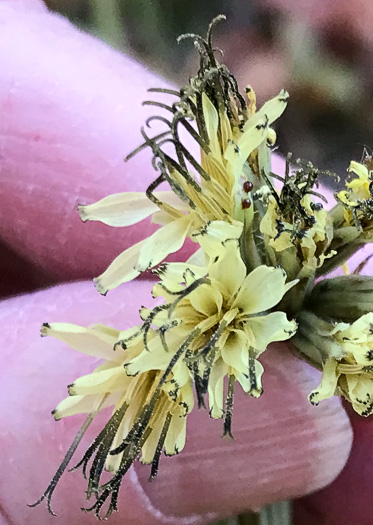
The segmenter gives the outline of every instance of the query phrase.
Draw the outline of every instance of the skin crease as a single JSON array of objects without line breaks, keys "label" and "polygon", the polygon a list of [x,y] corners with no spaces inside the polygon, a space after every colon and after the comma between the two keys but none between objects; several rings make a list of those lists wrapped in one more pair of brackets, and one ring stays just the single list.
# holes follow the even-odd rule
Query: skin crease
[{"label": "skin crease", "polygon": [[[77,30],[62,18],[49,14],[40,2],[1,2],[0,7],[0,63],[2,67],[0,141],[0,236],[8,251],[2,263],[5,274],[13,276],[4,293],[13,293],[98,275],[118,252],[148,234],[151,227],[146,221],[128,230],[115,230],[96,223],[82,225],[76,211],[76,203],[91,202],[112,192],[144,189],[153,178],[146,153],[123,165],[122,156],[140,143],[138,131],[146,115],[140,105],[147,87],[165,83],[138,65]],[[204,524],[217,515],[226,516],[273,501],[307,494],[330,483],[345,465],[351,446],[351,427],[338,399],[326,401],[316,408],[309,405],[306,394],[319,382],[319,375],[290,354],[285,345],[277,345],[263,355],[265,396],[258,400],[248,399],[237,390],[233,427],[235,441],[221,440],[222,422],[210,420],[204,411],[195,411],[190,418],[186,450],[176,458],[162,458],[159,480],[147,483],[148,468],[137,464],[124,482],[119,502],[120,513],[111,518],[111,524]],[[38,337],[41,322],[63,321],[84,324],[100,322],[125,328],[139,321],[137,311],[142,304],[151,304],[149,282],[138,280],[101,297],[89,282],[65,284],[3,301],[0,308],[3,360],[1,389],[0,462],[3,474],[0,478],[0,505],[3,524],[92,523],[93,517],[79,512],[86,486],[78,473],[67,474],[53,500],[59,517],[53,520],[42,505],[33,510],[25,506],[41,494],[84,418],[79,416],[55,423],[48,414],[66,394],[66,385],[95,366],[96,360],[73,351],[61,342]],[[316,513],[322,523],[331,524],[345,498],[349,481],[344,473],[326,490],[299,503],[296,514],[299,523]],[[367,452],[370,420],[354,420],[355,444],[346,472],[358,477],[351,507],[361,508],[362,494],[357,488],[368,481],[370,456]],[[92,428],[85,441],[86,446],[96,433]],[[329,494],[326,506],[323,493]]]}]

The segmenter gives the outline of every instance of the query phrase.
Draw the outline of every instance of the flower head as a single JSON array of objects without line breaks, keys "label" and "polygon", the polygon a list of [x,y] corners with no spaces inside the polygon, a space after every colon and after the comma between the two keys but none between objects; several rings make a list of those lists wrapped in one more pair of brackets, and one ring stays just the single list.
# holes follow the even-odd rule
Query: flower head
[{"label": "flower head", "polygon": [[[157,271],[160,281],[153,287],[153,296],[165,300],[151,310],[143,307],[140,312],[144,324],[122,331],[101,325],[87,327],[59,323],[43,325],[42,334],[56,337],[81,352],[106,360],[92,372],[75,380],[69,387],[69,396],[61,402],[53,412],[55,419],[81,413],[88,413],[87,419],[48,488],[36,504],[47,498],[48,508],[57,482],[71,459],[83,434],[98,412],[107,407],[114,407],[111,417],[75,468],[82,466],[84,476],[88,478],[87,500],[94,494],[97,500],[88,510],[94,510],[98,518],[106,499],[111,498],[107,515],[116,510],[118,493],[122,479],[138,456],[143,463],[152,463],[150,478],[156,477],[161,451],[171,456],[181,451],[185,444],[186,432],[186,417],[194,407],[192,384],[194,380],[199,406],[204,406],[204,395],[208,392],[211,417],[216,418],[224,417],[224,433],[231,435],[231,426],[235,381],[239,382],[245,392],[257,397],[262,394],[261,379],[263,368],[257,359],[271,342],[289,339],[296,332],[296,321],[289,321],[285,313],[273,310],[297,281],[287,283],[283,269],[260,266],[248,274],[240,254],[239,241],[233,237],[222,242],[219,237],[213,235],[200,234],[200,241],[209,257],[207,266],[189,263],[171,263],[160,266]],[[101,482],[104,468],[113,474],[109,481]],[[224,397],[224,378],[229,377],[227,393]],[[222,223],[223,230],[233,226]]]},{"label": "flower head", "polygon": [[[165,304],[152,310],[142,310],[145,326],[156,325],[156,335],[149,343],[146,349],[127,366],[127,372],[134,374],[155,366],[165,369],[171,357],[191,334],[195,333],[179,365],[184,368],[185,375],[188,371],[193,375],[200,405],[204,404],[203,395],[208,391],[211,416],[215,418],[226,417],[225,428],[230,434],[230,419],[229,400],[233,394],[234,382],[238,381],[245,392],[257,397],[262,394],[261,379],[263,369],[257,358],[271,342],[289,339],[296,330],[296,322],[288,320],[285,312],[272,310],[298,281],[286,283],[286,276],[282,269],[261,265],[248,274],[241,257],[237,239],[208,245],[211,261],[207,268],[181,263],[163,264],[157,272],[161,280],[153,289],[153,296],[164,298]],[[224,376],[229,376],[230,382],[224,410]]]},{"label": "flower head", "polygon": [[360,415],[367,416],[373,413],[373,312],[361,317],[351,324],[345,323],[337,323],[330,331],[328,335],[333,341],[333,345],[338,345],[340,353],[334,357],[329,357],[323,364],[323,374],[321,383],[309,396],[311,403],[317,404],[322,400],[337,395],[341,395],[351,402],[354,409]]},{"label": "flower head", "polygon": [[[150,101],[144,103],[163,108],[170,113],[170,118],[155,116],[148,119],[147,125],[156,120],[165,125],[165,131],[151,138],[143,127],[142,132],[145,142],[136,151],[129,155],[127,159],[142,148],[149,147],[153,153],[153,166],[159,174],[144,194],[136,193],[123,193],[107,197],[94,204],[78,207],[83,220],[97,220],[112,226],[129,226],[151,216],[153,221],[161,226],[153,235],[128,249],[117,257],[103,274],[95,280],[100,294],[136,277],[140,273],[159,264],[168,255],[179,250],[188,236],[192,236],[213,221],[224,221],[230,224],[243,223],[246,215],[251,217],[250,200],[242,188],[245,181],[252,180],[256,184],[261,178],[262,172],[270,173],[270,150],[275,140],[275,133],[269,126],[280,116],[286,107],[288,94],[283,90],[256,113],[255,94],[251,88],[246,88],[246,98],[239,92],[236,81],[225,65],[219,63],[214,53],[211,40],[211,32],[214,25],[222,17],[217,17],[210,26],[206,40],[196,35],[184,35],[193,39],[200,54],[201,64],[197,75],[190,80],[187,86],[178,91],[152,89],[151,92],[164,92],[177,98],[172,105]],[[180,136],[185,131],[192,137],[200,151],[200,162],[188,150]],[[155,191],[163,183],[167,183],[172,191]]]}]

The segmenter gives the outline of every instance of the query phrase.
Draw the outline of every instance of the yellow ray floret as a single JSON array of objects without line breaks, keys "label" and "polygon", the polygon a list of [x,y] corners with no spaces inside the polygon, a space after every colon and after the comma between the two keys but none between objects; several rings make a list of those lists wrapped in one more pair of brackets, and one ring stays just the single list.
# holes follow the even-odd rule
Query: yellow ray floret
[{"label": "yellow ray floret", "polygon": [[355,411],[361,415],[368,416],[373,412],[373,369],[372,365],[373,359],[373,312],[364,315],[351,324],[338,322],[329,334],[333,341],[333,344],[337,343],[341,350],[340,358],[332,357],[326,360],[323,367],[323,374],[321,384],[310,395],[310,401],[315,404],[324,399],[337,395],[341,395],[350,401]]}]

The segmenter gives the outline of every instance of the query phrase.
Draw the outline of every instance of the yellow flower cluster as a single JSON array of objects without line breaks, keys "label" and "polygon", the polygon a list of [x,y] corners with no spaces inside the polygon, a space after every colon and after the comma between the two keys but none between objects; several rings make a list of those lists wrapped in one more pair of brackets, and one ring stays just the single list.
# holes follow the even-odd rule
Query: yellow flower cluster
[{"label": "yellow flower cluster", "polygon": [[[142,130],[145,142],[134,153],[145,147],[151,148],[157,176],[145,193],[124,193],[108,196],[96,203],[78,207],[81,218],[117,227],[126,227],[150,218],[160,226],[152,235],[121,253],[95,281],[98,291],[103,294],[151,269],[159,277],[151,292],[158,305],[140,310],[141,325],[122,331],[97,324],[87,328],[66,324],[43,324],[42,334],[58,338],[77,350],[104,359],[103,363],[91,373],[75,380],[69,388],[69,396],[53,411],[56,419],[79,413],[88,413],[87,419],[48,488],[38,502],[47,498],[48,510],[56,484],[69,463],[82,436],[98,412],[107,407],[113,407],[112,416],[77,466],[82,466],[85,476],[90,463],[87,497],[95,496],[94,510],[98,518],[105,502],[109,497],[108,515],[117,509],[118,492],[123,477],[136,459],[152,464],[150,478],[156,477],[162,450],[169,456],[180,452],[185,445],[187,417],[194,407],[194,390],[200,407],[208,400],[210,416],[224,419],[224,434],[231,434],[233,399],[236,382],[252,397],[261,396],[263,367],[258,359],[272,342],[290,340],[301,356],[323,372],[322,385],[309,396],[313,404],[334,394],[346,396],[361,415],[369,415],[373,409],[373,387],[370,364],[373,353],[373,313],[358,314],[348,323],[343,322],[344,305],[355,297],[355,312],[362,293],[373,293],[370,280],[324,281],[315,286],[315,280],[345,262],[363,243],[372,241],[371,173],[367,164],[351,163],[350,170],[359,177],[347,182],[345,191],[339,193],[332,211],[324,208],[325,197],[317,191],[319,177],[325,173],[299,160],[292,167],[288,158],[284,177],[271,172],[271,150],[277,137],[271,126],[286,109],[288,94],[282,91],[256,111],[255,91],[247,87],[245,97],[238,90],[236,81],[225,66],[217,62],[211,42],[211,31],[218,18],[210,26],[206,40],[193,34],[201,58],[198,74],[181,91],[157,90],[178,97],[172,106],[163,105],[173,117],[152,117],[166,124],[166,131],[151,138]],[[188,237],[196,244],[196,250],[187,262],[163,263],[164,259],[181,248]],[[195,159],[180,139],[179,127],[187,131],[200,148],[199,160]],[[108,482],[100,482],[104,467],[113,474]],[[169,191],[156,191],[163,182],[168,184]],[[320,296],[328,307],[327,313],[320,306]],[[373,304],[371,296],[364,304]]]},{"label": "yellow flower cluster", "polygon": [[[185,263],[169,263],[158,267],[159,282],[153,287],[153,297],[163,297],[163,303],[151,309],[143,308],[140,313],[143,320],[143,325],[122,331],[97,324],[88,328],[67,324],[43,324],[42,333],[62,340],[78,351],[104,359],[104,363],[88,375],[78,378],[69,387],[69,397],[62,401],[53,412],[56,419],[80,413],[96,414],[104,408],[112,406],[113,412],[109,422],[79,463],[85,473],[90,460],[100,462],[101,468],[90,469],[87,497],[96,494],[97,500],[92,508],[98,515],[106,499],[111,494],[109,513],[116,509],[116,485],[139,455],[143,463],[152,463],[150,478],[156,477],[161,452],[171,455],[180,452],[184,447],[186,435],[186,417],[194,407],[193,388],[194,383],[200,405],[204,405],[204,395],[208,393],[210,415],[214,418],[224,418],[224,433],[231,435],[232,408],[235,382],[239,383],[245,392],[257,398],[262,394],[261,379],[263,368],[257,359],[271,342],[289,339],[296,331],[296,322],[288,319],[284,311],[272,311],[297,281],[286,283],[286,275],[282,269],[261,265],[248,274],[240,253],[238,239],[228,238],[223,241],[206,233],[202,235],[201,243],[209,256],[207,266]],[[113,473],[113,478],[104,485],[99,486],[104,464],[107,470]],[[235,227],[222,222],[221,230],[232,234]],[[224,379],[227,375],[229,379],[228,391],[224,396]],[[45,495],[50,501],[53,491]]]}]

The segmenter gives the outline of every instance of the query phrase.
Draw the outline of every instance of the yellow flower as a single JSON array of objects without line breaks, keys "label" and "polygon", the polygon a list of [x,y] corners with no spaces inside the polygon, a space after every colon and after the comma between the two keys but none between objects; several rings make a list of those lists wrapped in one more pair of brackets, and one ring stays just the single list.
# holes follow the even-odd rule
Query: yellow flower
[{"label": "yellow flower", "polygon": [[320,386],[309,395],[310,403],[317,404],[322,400],[337,395],[341,395],[351,402],[355,411],[361,415],[366,416],[370,415],[373,411],[373,312],[364,315],[351,324],[345,323],[337,323],[327,335],[332,339],[333,346],[339,348],[339,355],[326,359],[323,365],[323,374]]},{"label": "yellow flower", "polygon": [[347,190],[341,190],[337,195],[338,200],[345,206],[344,214],[344,218],[348,226],[354,221],[354,217],[361,220],[365,214],[364,203],[371,201],[372,197],[370,189],[373,180],[371,171],[366,164],[371,158],[367,157],[364,163],[359,163],[355,161],[351,161],[348,171],[353,173],[358,176],[346,182],[346,186]]},{"label": "yellow flower", "polygon": [[[234,78],[225,66],[218,63],[211,46],[210,31],[207,40],[195,37],[203,42],[209,53],[202,53],[200,71],[180,92],[165,90],[151,90],[169,93],[178,97],[172,106],[149,101],[145,102],[168,109],[172,115],[170,119],[154,116],[146,122],[157,119],[167,126],[166,131],[150,139],[142,128],[145,143],[135,152],[144,147],[150,147],[154,153],[153,164],[159,175],[146,191],[146,195],[141,193],[122,193],[106,197],[94,204],[78,207],[82,220],[100,221],[113,227],[123,227],[135,224],[151,216],[153,221],[161,226],[155,233],[120,254],[110,265],[104,273],[95,279],[97,289],[103,294],[123,283],[133,279],[142,272],[157,265],[170,254],[178,251],[188,236],[192,236],[213,221],[223,221],[240,227],[236,223],[252,219],[253,211],[246,194],[242,191],[243,183],[249,179],[260,179],[262,172],[270,173],[270,148],[275,142],[275,133],[269,126],[284,112],[289,95],[283,90],[274,98],[265,103],[260,110],[256,112],[255,94],[251,88],[246,89],[247,101],[239,92]],[[179,128],[185,128],[200,147],[200,163],[195,159],[180,140]],[[171,191],[156,192],[157,187],[164,182],[169,184]],[[174,156],[169,152],[169,145],[174,147]]]},{"label": "yellow flower", "polygon": [[[260,266],[248,274],[241,258],[237,240],[232,240],[212,245],[208,238],[207,248],[212,258],[208,268],[181,263],[163,264],[158,272],[162,281],[154,286],[153,295],[164,297],[166,304],[153,310],[143,310],[142,315],[147,325],[157,325],[156,336],[151,340],[147,348],[127,366],[127,372],[134,374],[158,366],[165,369],[172,355],[192,332],[196,334],[188,347],[180,366],[184,366],[184,374],[188,368],[194,376],[199,403],[203,405],[203,395],[208,391],[211,417],[220,418],[225,414],[225,432],[230,433],[231,403],[235,380],[240,383],[244,391],[256,397],[262,393],[261,380],[263,369],[257,358],[271,342],[289,339],[296,331],[296,323],[288,320],[284,312],[271,311],[297,281],[286,283],[286,276],[281,268]],[[224,376],[229,376],[230,380],[224,409]]]},{"label": "yellow flower", "polygon": [[[69,396],[61,402],[53,412],[55,420],[85,412],[88,416],[51,483],[36,505],[46,498],[50,510],[51,498],[59,479],[69,463],[84,433],[98,412],[108,407],[114,407],[108,422],[75,468],[82,466],[84,475],[88,477],[87,499],[94,493],[96,500],[91,509],[99,516],[103,505],[110,496],[108,514],[117,509],[117,494],[123,477],[138,456],[143,463],[152,463],[150,478],[156,477],[162,449],[168,456],[180,452],[184,447],[186,435],[186,417],[194,407],[194,401],[192,385],[194,380],[199,405],[204,405],[204,395],[208,392],[211,417],[218,418],[224,417],[224,433],[231,435],[231,423],[235,382],[239,382],[245,392],[257,397],[262,393],[261,378],[263,369],[257,358],[271,342],[289,339],[296,332],[296,322],[288,320],[284,312],[273,310],[296,281],[287,283],[283,269],[260,266],[248,274],[241,258],[238,239],[219,240],[223,233],[227,236],[232,225],[222,222],[220,236],[213,236],[218,223],[211,223],[210,236],[201,231],[199,241],[209,260],[207,267],[193,262],[163,264],[157,271],[161,279],[153,288],[153,297],[162,297],[166,301],[151,310],[141,308],[142,325],[122,331],[102,325],[93,325],[87,328],[71,324],[56,323],[43,325],[42,334],[58,338],[80,352],[106,360],[92,372],[75,380],[69,387]],[[101,479],[104,467],[114,475],[103,485]],[[224,379],[229,376],[227,392],[224,396]]]},{"label": "yellow flower", "polygon": [[[157,474],[159,461],[162,450],[168,455],[178,454],[184,447],[186,434],[186,416],[193,409],[194,401],[190,374],[178,373],[177,365],[165,375],[156,365],[134,376],[129,376],[126,371],[126,365],[136,359],[144,349],[141,328],[135,327],[123,332],[103,325],[94,325],[87,328],[71,324],[56,323],[43,325],[42,334],[52,336],[65,342],[78,351],[90,355],[106,360],[90,374],[77,378],[69,387],[69,397],[63,400],[52,413],[56,420],[75,414],[87,413],[90,422],[97,413],[107,407],[113,407],[113,412],[107,424],[84,455],[78,466],[83,465],[84,474],[92,457],[95,468],[90,468],[87,499],[94,493],[98,498],[93,508],[99,516],[100,508],[108,496],[99,484],[104,467],[114,475],[104,487],[112,492],[112,500],[108,513],[116,509],[115,488],[131,465],[140,454],[142,463],[152,463],[150,478],[154,478]],[[55,486],[48,488],[39,502],[47,496],[49,509],[50,502]],[[150,330],[147,336],[150,341],[155,334]],[[80,439],[85,431],[79,433]]]}]

